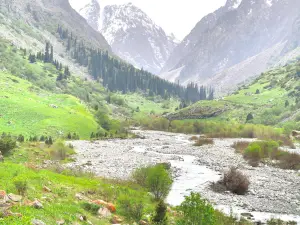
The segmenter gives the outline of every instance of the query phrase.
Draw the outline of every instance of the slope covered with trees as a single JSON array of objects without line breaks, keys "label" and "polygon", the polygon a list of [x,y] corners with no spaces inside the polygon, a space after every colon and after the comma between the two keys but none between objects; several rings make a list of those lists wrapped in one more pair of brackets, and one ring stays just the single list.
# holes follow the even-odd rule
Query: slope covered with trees
[{"label": "slope covered with trees", "polygon": [[70,31],[60,26],[58,26],[57,32],[60,39],[65,42],[66,49],[70,54],[80,65],[88,67],[89,72],[93,78],[102,82],[104,86],[108,88],[111,91],[121,91],[122,93],[135,92],[138,90],[142,90],[150,96],[157,95],[168,99],[171,96],[175,96],[185,101],[191,102],[195,102],[201,99],[213,99],[213,89],[208,89],[204,87],[200,87],[197,85],[192,83],[185,87],[164,80],[146,71],[137,69],[119,59],[112,57],[105,51],[89,48],[86,43],[82,41]]},{"label": "slope covered with trees", "polygon": [[251,123],[258,124],[262,124],[274,126],[283,126],[289,129],[300,129],[300,61],[297,61],[264,73],[251,84],[248,86],[241,86],[238,91],[231,95],[223,98],[212,101],[201,101],[194,104],[173,114],[168,115],[170,119],[200,119],[207,118],[227,122]]}]

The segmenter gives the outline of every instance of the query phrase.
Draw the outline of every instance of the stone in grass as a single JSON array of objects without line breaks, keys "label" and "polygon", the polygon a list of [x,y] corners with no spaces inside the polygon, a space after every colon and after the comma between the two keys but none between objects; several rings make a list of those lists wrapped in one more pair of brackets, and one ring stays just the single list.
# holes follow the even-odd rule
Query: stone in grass
[{"label": "stone in grass", "polygon": [[111,221],[113,225],[114,224],[120,224],[124,221],[122,219],[117,216],[114,216]]},{"label": "stone in grass", "polygon": [[33,219],[31,222],[32,225],[47,225],[42,221],[37,219]]},{"label": "stone in grass", "polygon": [[56,224],[59,225],[64,225],[65,224],[65,220],[61,219],[63,220],[60,220],[56,221]]},{"label": "stone in grass", "polygon": [[36,199],[32,204],[32,206],[36,209],[43,209],[43,205],[40,201]]},{"label": "stone in grass", "polygon": [[7,200],[9,201],[16,202],[20,202],[21,201],[23,197],[19,195],[16,195],[11,193],[7,195]]},{"label": "stone in grass", "polygon": [[108,209],[104,207],[100,208],[98,211],[98,215],[102,218],[107,218],[111,216],[112,214],[109,209]]}]

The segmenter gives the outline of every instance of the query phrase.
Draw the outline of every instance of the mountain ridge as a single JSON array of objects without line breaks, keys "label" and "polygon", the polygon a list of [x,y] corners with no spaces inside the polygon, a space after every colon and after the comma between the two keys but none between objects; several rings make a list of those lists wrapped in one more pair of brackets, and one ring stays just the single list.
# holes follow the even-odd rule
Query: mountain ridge
[{"label": "mountain ridge", "polygon": [[173,34],[167,35],[164,30],[155,23],[147,14],[137,7],[130,3],[119,5],[106,5],[101,11],[99,3],[95,0],[93,0],[83,8],[79,10],[79,13],[86,19],[89,24],[101,33],[112,47],[114,53],[120,57],[138,68],[142,68],[157,75],[164,65],[166,61],[178,42]]},{"label": "mountain ridge", "polygon": [[[176,82],[181,81],[179,82],[186,85],[190,82],[204,83],[212,86],[215,84],[209,81],[215,76],[232,67],[238,67],[242,62],[258,55],[265,55],[264,59],[266,66],[260,67],[259,62],[255,61],[248,66],[254,70],[249,69],[245,77],[247,79],[257,75],[269,68],[267,65],[271,66],[275,64],[272,60],[276,58],[280,59],[283,46],[291,33],[291,27],[299,13],[295,9],[299,2],[294,0],[287,0],[281,1],[257,0],[253,1],[249,0],[238,1],[228,0],[224,6],[203,18],[178,46],[174,50],[161,72],[160,77]],[[233,78],[224,83],[231,92],[237,85],[246,80],[239,75],[239,70],[233,74]],[[273,54],[269,54],[268,50],[274,48]]]}]

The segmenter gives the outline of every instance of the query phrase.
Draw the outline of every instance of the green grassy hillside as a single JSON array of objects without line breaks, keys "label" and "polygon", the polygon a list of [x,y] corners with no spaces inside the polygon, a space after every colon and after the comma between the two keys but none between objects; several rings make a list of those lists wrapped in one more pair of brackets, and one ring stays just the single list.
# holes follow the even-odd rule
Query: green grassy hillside
[{"label": "green grassy hillside", "polygon": [[92,115],[84,104],[83,104],[76,98],[70,95],[50,93],[34,86],[29,82],[18,78],[7,73],[2,72],[0,75],[0,99],[1,97],[0,106],[1,110],[0,125],[0,130],[6,132],[10,132],[14,134],[22,134],[26,136],[33,135],[51,135],[56,136],[70,132],[77,132],[83,138],[88,138],[91,132],[97,130],[97,124]]},{"label": "green grassy hillside", "polygon": [[232,95],[212,101],[200,101],[186,108],[180,110],[175,113],[169,115],[169,118],[174,119],[206,119],[245,123],[249,113],[253,114],[253,119],[247,122],[258,124],[262,124],[276,126],[286,126],[297,129],[300,129],[300,66],[299,62],[297,62],[286,66],[272,70],[263,74],[250,85],[242,87]]}]

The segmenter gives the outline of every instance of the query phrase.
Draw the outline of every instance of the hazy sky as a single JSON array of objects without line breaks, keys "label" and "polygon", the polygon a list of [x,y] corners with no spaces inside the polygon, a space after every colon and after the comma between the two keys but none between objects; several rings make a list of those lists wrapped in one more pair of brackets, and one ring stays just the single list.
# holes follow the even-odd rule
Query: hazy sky
[{"label": "hazy sky", "polygon": [[[131,2],[140,8],[149,15],[156,24],[160,26],[168,33],[174,33],[177,38],[181,40],[189,33],[200,19],[204,16],[225,4],[226,0],[98,0],[101,8],[109,4],[122,4],[126,3]],[[77,8],[81,8],[91,0],[70,0],[73,6]]]}]

